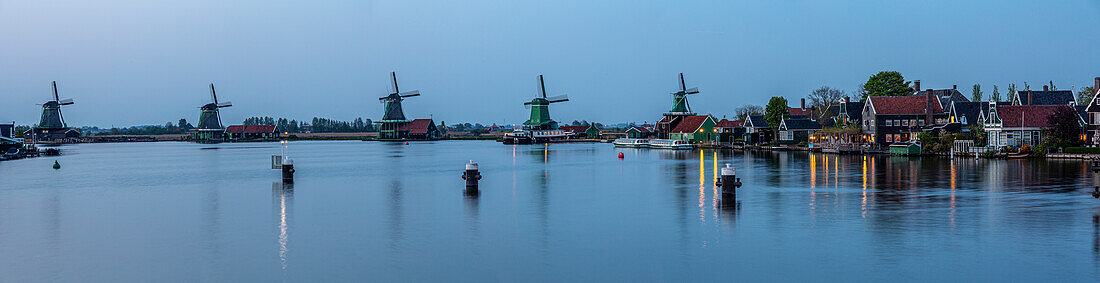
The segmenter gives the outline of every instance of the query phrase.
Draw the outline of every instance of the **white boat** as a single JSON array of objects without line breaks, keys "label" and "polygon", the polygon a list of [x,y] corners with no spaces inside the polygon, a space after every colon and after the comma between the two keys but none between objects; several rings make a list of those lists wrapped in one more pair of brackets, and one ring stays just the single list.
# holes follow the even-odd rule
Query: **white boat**
[{"label": "white boat", "polygon": [[612,143],[616,146],[621,147],[649,147],[649,140],[645,139],[640,139],[622,138],[621,139],[617,139]]},{"label": "white boat", "polygon": [[680,140],[662,139],[653,139],[648,142],[650,148],[669,149],[692,149],[693,145],[685,141]]},{"label": "white boat", "polygon": [[542,143],[550,142],[567,139],[570,133],[562,130],[525,130],[519,129],[510,133],[506,133],[501,140],[506,144],[519,144]]}]

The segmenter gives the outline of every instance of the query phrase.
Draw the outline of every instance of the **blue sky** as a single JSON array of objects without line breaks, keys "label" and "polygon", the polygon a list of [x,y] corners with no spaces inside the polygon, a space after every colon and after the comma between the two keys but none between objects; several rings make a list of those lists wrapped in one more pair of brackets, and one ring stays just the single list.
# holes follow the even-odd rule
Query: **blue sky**
[{"label": "blue sky", "polygon": [[989,94],[992,84],[1030,83],[1034,88],[1052,80],[1060,88],[1088,86],[1100,71],[1100,1],[866,1],[216,1],[127,1],[0,1],[0,120],[28,124],[36,122],[40,111],[35,104],[50,98],[50,80],[58,80],[62,97],[73,97],[77,103],[63,110],[70,125],[125,126],[198,119],[198,107],[208,100],[207,84],[215,82],[220,98],[236,105],[223,111],[223,123],[234,124],[249,116],[274,116],[308,120],[315,116],[347,120],[357,117],[379,119],[383,108],[376,100],[388,91],[388,72],[397,71],[402,90],[420,89],[424,95],[405,101],[405,112],[411,117],[428,117],[449,122],[521,123],[529,115],[521,103],[535,96],[535,75],[545,74],[549,94],[569,94],[571,101],[552,106],[551,117],[561,121],[584,120],[605,122],[652,121],[671,106],[670,92],[677,87],[676,74],[684,71],[688,84],[703,91],[690,99],[694,111],[722,116],[743,104],[764,104],[770,96],[784,95],[794,105],[814,88],[826,85],[852,92],[870,75],[881,70],[898,70],[909,80],[920,79],[924,88],[948,88],[956,84],[967,93],[973,83],[981,83]]}]

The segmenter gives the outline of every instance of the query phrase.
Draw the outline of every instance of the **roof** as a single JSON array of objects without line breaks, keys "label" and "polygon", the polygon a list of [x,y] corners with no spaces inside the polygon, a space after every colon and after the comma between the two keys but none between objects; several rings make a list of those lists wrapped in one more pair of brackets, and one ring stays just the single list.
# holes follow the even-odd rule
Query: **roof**
[{"label": "roof", "polygon": [[1087,121],[1087,110],[1088,106],[1074,106],[1075,109],[1080,117],[1083,121]]},{"label": "roof", "polygon": [[807,109],[803,108],[789,108],[788,111],[789,113],[787,114],[792,115],[809,115],[810,113],[811,112]]},{"label": "roof", "polygon": [[690,116],[682,116],[683,120],[670,132],[672,133],[693,133],[702,126],[702,124],[710,117],[706,115],[692,115]]},{"label": "roof", "polygon": [[274,133],[277,127],[273,125],[233,125],[225,128],[225,133],[236,134],[247,134],[270,133]]},{"label": "roof", "polygon": [[[1056,90],[1054,91],[1016,91],[1016,99],[1018,99],[1018,105],[1068,105],[1076,102],[1073,92],[1069,90]],[[1029,101],[1029,96],[1030,98],[1030,104]]]},{"label": "roof", "polygon": [[[1002,127],[1034,127],[1040,128],[1049,126],[1048,117],[1052,115],[1060,108],[1067,108],[1073,110],[1076,114],[1076,111],[1067,105],[1013,105],[1011,106],[999,106],[997,109],[997,116],[1002,120]],[[1021,126],[1021,119],[1023,119],[1023,125]]]},{"label": "roof", "polygon": [[767,122],[763,115],[753,115],[748,117],[750,118],[746,121],[753,127],[758,128],[765,128],[769,127]]},{"label": "roof", "polygon": [[782,127],[787,130],[818,130],[823,129],[821,125],[811,120],[807,119],[784,119]]},{"label": "roof", "polygon": [[[956,116],[956,119],[960,119],[964,117],[968,124],[977,123],[975,122],[979,121],[982,114],[983,107],[988,107],[988,102],[956,102],[958,101],[952,103],[952,107],[953,115]],[[960,120],[956,120],[956,122],[960,122]]]},{"label": "roof", "polygon": [[951,102],[971,102],[968,98],[956,89],[940,89],[938,90],[924,90],[918,91],[913,93],[912,96],[924,96],[930,94],[940,98],[941,107],[945,108],[950,105]]},{"label": "roof", "polygon": [[865,104],[864,102],[846,102],[842,105],[846,107],[842,111],[847,115],[849,120],[862,120],[863,109]]},{"label": "roof", "polygon": [[402,131],[409,131],[410,134],[426,134],[430,126],[435,126],[431,119],[416,119],[402,126],[397,130]]},{"label": "roof", "polygon": [[634,126],[630,127],[625,131],[629,131],[633,130],[638,131],[642,133],[646,133],[650,132],[650,130],[644,127],[638,126]]},{"label": "roof", "polygon": [[577,133],[586,132],[588,128],[592,127],[591,126],[585,125],[565,125],[563,126],[559,126],[559,129],[564,131],[569,132]]},{"label": "roof", "polygon": [[[876,114],[900,115],[919,114],[925,114],[927,106],[926,96],[900,96],[896,97],[886,96],[874,96],[869,98]],[[944,112],[942,107],[939,101],[939,97],[933,97],[932,109],[932,113],[940,113]]]},{"label": "roof", "polygon": [[723,119],[718,122],[717,122],[715,127],[725,128],[740,127],[743,125],[743,121],[730,121],[726,119]]}]

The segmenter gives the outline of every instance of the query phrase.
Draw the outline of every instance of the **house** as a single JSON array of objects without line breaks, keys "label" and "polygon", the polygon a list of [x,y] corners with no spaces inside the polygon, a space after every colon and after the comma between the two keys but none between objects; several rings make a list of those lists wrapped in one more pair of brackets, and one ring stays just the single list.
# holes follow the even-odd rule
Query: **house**
[{"label": "house", "polygon": [[1012,105],[1008,106],[998,106],[991,112],[986,120],[985,129],[988,135],[988,145],[998,147],[1009,146],[1036,145],[1040,144],[1045,134],[1043,129],[1049,127],[1048,117],[1052,115],[1060,108],[1067,108],[1073,110],[1069,105]]},{"label": "house", "polygon": [[784,119],[779,126],[779,142],[782,144],[789,144],[808,143],[810,135],[817,131],[821,130],[822,126],[816,122],[808,119]]},{"label": "house", "polygon": [[656,133],[652,131],[648,128],[641,126],[631,126],[625,131],[628,138],[642,139],[646,139],[655,137]]},{"label": "house", "polygon": [[24,140],[40,143],[69,143],[78,141],[82,135],[80,131],[72,128],[52,128],[37,127],[24,131]]},{"label": "house", "polygon": [[832,127],[836,125],[836,118],[840,112],[840,107],[839,103],[836,103],[827,107],[820,113],[816,114],[817,116],[814,120],[816,121],[824,127]]},{"label": "house", "polygon": [[864,102],[851,102],[849,97],[845,97],[841,102],[838,108],[838,112],[835,120],[837,125],[861,125]]},{"label": "house", "polygon": [[745,118],[744,121],[744,139],[745,144],[754,144],[770,142],[773,138],[774,132],[772,128],[771,129],[763,115],[752,115]]},{"label": "house", "polygon": [[948,109],[949,123],[959,123],[965,132],[970,125],[984,125],[985,121],[986,112],[985,110],[989,108],[989,102],[960,102],[956,101],[951,103]]},{"label": "house", "polygon": [[10,138],[8,139],[14,138],[15,134],[14,129],[15,125],[13,121],[12,123],[0,123],[0,137]]},{"label": "house", "polygon": [[722,119],[716,123],[715,128],[717,129],[718,135],[717,142],[722,143],[732,143],[738,140],[743,139],[744,133],[743,121],[731,121],[726,119]]},{"label": "house", "polygon": [[709,115],[691,115],[689,116],[681,116],[683,120],[670,132],[670,139],[689,141],[693,143],[711,143],[717,141],[717,130],[714,126],[718,123]]},{"label": "house", "polygon": [[560,126],[559,129],[570,133],[571,138],[591,139],[595,139],[599,138],[600,130],[593,124],[588,125],[572,125]]},{"label": "house", "polygon": [[231,125],[225,129],[225,135],[227,139],[232,141],[255,140],[270,140],[279,138],[279,134],[276,130],[276,126],[272,125]]},{"label": "house", "polygon": [[397,131],[398,137],[402,139],[415,140],[436,140],[441,138],[441,132],[432,119],[415,119],[410,122],[404,124],[399,127]]},{"label": "house", "polygon": [[807,108],[805,104],[805,98],[800,99],[800,108],[788,108],[788,118],[793,119],[812,119],[812,108]]},{"label": "house", "polygon": [[1065,105],[1076,106],[1076,98],[1074,94],[1071,90],[1049,90],[1049,86],[1043,86],[1043,91],[1021,90],[1017,90],[1012,97],[1011,105]]},{"label": "house", "polygon": [[950,104],[954,102],[971,102],[967,97],[957,90],[957,85],[953,85],[952,89],[930,89],[920,90],[920,81],[916,80],[914,83],[914,92],[909,96],[934,96],[938,98],[942,109],[949,109]]},{"label": "house", "polygon": [[926,128],[931,128],[937,125],[947,124],[948,120],[947,114],[939,101],[940,97],[932,95],[924,96],[900,96],[896,97],[880,96],[869,97],[863,109],[863,122],[861,126],[864,133],[870,136],[872,142],[882,145],[887,145],[893,142],[908,141],[912,139],[916,139],[916,135]]},{"label": "house", "polygon": [[1086,143],[1094,145],[1100,143],[1100,77],[1096,77],[1094,80],[1094,89],[1097,93],[1094,93],[1091,101],[1086,107],[1085,111],[1087,118],[1083,120],[1086,122],[1085,131],[1086,139]]}]

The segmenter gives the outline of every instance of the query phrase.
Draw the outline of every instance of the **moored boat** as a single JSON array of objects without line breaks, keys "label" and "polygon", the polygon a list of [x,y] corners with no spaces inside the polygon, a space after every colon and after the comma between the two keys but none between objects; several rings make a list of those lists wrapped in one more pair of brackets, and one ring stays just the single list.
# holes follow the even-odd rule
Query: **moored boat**
[{"label": "moored boat", "polygon": [[693,145],[685,141],[680,140],[662,139],[653,139],[648,142],[650,148],[669,149],[692,149]]},{"label": "moored boat", "polygon": [[649,147],[649,140],[645,139],[641,139],[621,138],[622,139],[617,139],[612,143],[618,147]]}]

